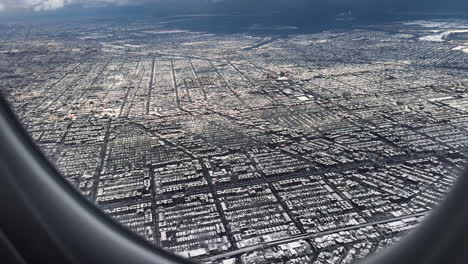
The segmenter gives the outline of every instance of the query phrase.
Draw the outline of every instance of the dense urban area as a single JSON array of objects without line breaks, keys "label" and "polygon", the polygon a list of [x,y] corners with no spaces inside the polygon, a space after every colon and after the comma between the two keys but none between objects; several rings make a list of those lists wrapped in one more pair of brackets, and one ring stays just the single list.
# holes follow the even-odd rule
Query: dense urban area
[{"label": "dense urban area", "polygon": [[107,214],[151,243],[202,263],[233,264],[278,263],[352,263],[393,243],[418,224],[443,197],[463,167],[468,138],[468,22],[461,20],[404,22],[307,32],[288,26],[263,27],[255,24],[241,33],[195,31],[176,26],[180,20],[190,23],[190,17],[177,17],[161,21],[105,22],[84,21],[64,24],[0,23],[0,87],[33,139],[72,185]]}]

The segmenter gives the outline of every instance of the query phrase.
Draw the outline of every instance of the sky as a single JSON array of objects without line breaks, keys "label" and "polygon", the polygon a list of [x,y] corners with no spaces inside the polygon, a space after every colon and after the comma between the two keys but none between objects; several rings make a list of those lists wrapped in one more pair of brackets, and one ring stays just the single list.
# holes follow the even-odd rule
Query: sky
[{"label": "sky", "polygon": [[361,14],[365,16],[377,16],[382,13],[390,10],[407,11],[449,11],[468,12],[468,0],[0,0],[0,15],[15,12],[31,13],[50,12],[60,12],[64,10],[76,9],[86,13],[86,10],[99,8],[103,9],[110,8],[119,8],[124,9],[129,7],[138,8],[150,7],[154,10],[171,10],[171,12],[180,12],[184,13],[193,12],[202,12],[206,11],[215,12],[236,12],[265,13],[272,12],[298,14],[304,15],[330,11],[336,12],[340,11],[353,10],[357,14]]}]

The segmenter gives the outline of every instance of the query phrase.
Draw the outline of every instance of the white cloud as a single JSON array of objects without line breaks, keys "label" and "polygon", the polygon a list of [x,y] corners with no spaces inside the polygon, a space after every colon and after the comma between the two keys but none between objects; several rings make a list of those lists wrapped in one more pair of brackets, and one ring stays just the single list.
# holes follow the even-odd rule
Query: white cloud
[{"label": "white cloud", "polygon": [[145,0],[88,0],[0,0],[0,11],[11,9],[27,9],[36,11],[53,10],[65,7],[72,4],[76,4],[84,6],[95,6],[118,5],[129,5],[141,3],[145,1]]},{"label": "white cloud", "polygon": [[[65,5],[65,1],[63,0],[43,0],[36,4],[33,8],[35,11],[52,10],[64,7]],[[33,0],[32,2],[38,2],[37,0]],[[30,1],[32,0],[28,0]]]},{"label": "white cloud", "polygon": [[13,9],[31,9],[37,11],[57,9],[58,8],[64,7],[65,3],[65,1],[69,1],[67,0],[0,0],[0,6],[2,7],[0,10]]}]

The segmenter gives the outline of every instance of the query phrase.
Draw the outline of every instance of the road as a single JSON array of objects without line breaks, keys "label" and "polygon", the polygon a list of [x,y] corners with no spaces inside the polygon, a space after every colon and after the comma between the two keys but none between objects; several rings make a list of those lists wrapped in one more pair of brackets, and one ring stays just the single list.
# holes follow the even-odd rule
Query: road
[{"label": "road", "polygon": [[302,234],[290,237],[269,242],[248,247],[209,257],[201,260],[206,261],[213,261],[226,258],[235,256],[241,254],[246,253],[263,248],[295,241],[302,239],[309,239],[331,234],[336,233],[343,231],[347,231],[364,227],[393,222],[414,217],[418,217],[426,215],[428,212],[424,212],[403,216],[397,217],[371,222],[361,224],[332,230],[330,230],[312,234]]}]

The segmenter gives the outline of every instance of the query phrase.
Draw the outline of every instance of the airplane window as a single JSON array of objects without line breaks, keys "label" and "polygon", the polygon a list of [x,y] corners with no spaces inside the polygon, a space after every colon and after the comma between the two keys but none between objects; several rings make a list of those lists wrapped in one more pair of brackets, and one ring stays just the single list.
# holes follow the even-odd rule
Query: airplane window
[{"label": "airplane window", "polygon": [[201,263],[231,264],[276,263],[353,263],[395,242],[418,225],[446,194],[464,166],[468,141],[468,21],[457,5],[439,6],[421,10],[414,4],[405,9],[399,1],[384,1],[381,9],[359,0],[354,6],[348,3],[318,4],[313,1],[273,1],[268,5],[261,1],[138,1],[130,5],[123,1],[0,1],[0,92],[9,100],[22,124],[46,156],[81,194],[108,215],[152,244]]}]

